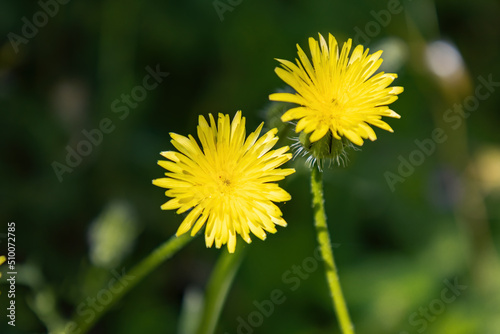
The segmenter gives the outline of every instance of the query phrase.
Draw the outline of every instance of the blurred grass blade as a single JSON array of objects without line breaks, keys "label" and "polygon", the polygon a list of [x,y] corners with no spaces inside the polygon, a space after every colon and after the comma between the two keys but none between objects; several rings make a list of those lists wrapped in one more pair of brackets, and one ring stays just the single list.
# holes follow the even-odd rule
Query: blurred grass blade
[{"label": "blurred grass blade", "polygon": [[[162,263],[171,257],[194,238],[186,234],[178,237],[174,236],[166,241],[144,259],[129,272],[125,275],[129,277],[128,284],[124,285],[122,289],[116,292],[115,297],[107,304],[103,305],[100,312],[96,312],[94,317],[90,320],[85,320],[83,316],[79,315],[74,321],[75,322],[80,334],[84,334],[117,302],[134,287],[146,276],[159,266]],[[72,323],[68,323],[69,326]]]},{"label": "blurred grass blade", "polygon": [[226,252],[220,255],[207,286],[205,298],[205,303],[201,320],[198,330],[198,334],[210,334],[214,333],[222,308],[234,278],[242,260],[245,250],[245,244],[241,241],[237,243],[235,252],[233,254]]},{"label": "blurred grass blade", "polygon": [[186,290],[184,295],[180,318],[179,323],[178,334],[194,334],[199,326],[199,321],[202,315],[204,302],[203,297],[203,291],[196,287],[191,287]]}]

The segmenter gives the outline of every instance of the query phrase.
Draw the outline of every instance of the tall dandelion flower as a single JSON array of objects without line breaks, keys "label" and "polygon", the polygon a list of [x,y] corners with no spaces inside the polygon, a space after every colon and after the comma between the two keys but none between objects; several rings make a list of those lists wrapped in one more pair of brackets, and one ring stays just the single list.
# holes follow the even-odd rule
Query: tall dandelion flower
[{"label": "tall dandelion flower", "polygon": [[309,142],[313,143],[321,139],[327,134],[338,140],[346,138],[351,142],[359,146],[363,145],[364,139],[376,140],[376,135],[370,124],[388,131],[393,132],[392,128],[382,120],[382,116],[399,118],[401,117],[387,106],[398,99],[397,95],[404,91],[402,87],[387,87],[397,78],[397,74],[381,72],[373,75],[384,61],[380,58],[382,51],[369,55],[369,49],[364,50],[363,45],[356,46],[349,58],[353,40],[348,40],[343,46],[339,57],[339,48],[336,40],[330,33],[328,45],[322,35],[319,33],[319,43],[313,38],[309,38],[309,44],[312,60],[312,64],[298,44],[298,58],[296,64],[290,61],[277,59],[282,65],[274,70],[280,78],[294,89],[296,93],[276,93],[270,95],[270,100],[295,103],[299,105],[283,114],[282,121],[287,122],[297,119],[296,132],[310,133]]},{"label": "tall dandelion flower", "polygon": [[264,123],[246,138],[245,119],[238,110],[231,123],[229,116],[219,114],[217,125],[213,116],[209,114],[210,125],[204,117],[200,115],[197,130],[201,148],[193,136],[186,137],[170,132],[172,145],[180,152],[170,151],[160,153],[169,161],[158,161],[159,165],[167,170],[166,177],[153,180],[153,184],[168,189],[165,194],[172,199],[161,206],[163,210],[177,209],[178,214],[189,212],[178,229],[176,235],[181,235],[190,230],[193,237],[205,224],[205,239],[207,248],[214,244],[218,249],[226,243],[230,253],[234,253],[237,233],[248,243],[251,243],[250,232],[262,240],[266,239],[266,232],[276,233],[275,225],[287,226],[280,210],[273,202],[286,202],[292,197],[275,183],[293,173],[295,169],[281,169],[277,168],[292,158],[288,146],[270,151],[278,140],[276,129],[271,130],[258,139]]}]

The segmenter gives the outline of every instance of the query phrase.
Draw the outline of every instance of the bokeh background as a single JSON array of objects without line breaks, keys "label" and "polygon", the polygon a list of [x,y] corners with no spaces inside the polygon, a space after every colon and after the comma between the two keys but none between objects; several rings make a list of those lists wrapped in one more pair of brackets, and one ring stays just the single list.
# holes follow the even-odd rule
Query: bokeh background
[{"label": "bokeh background", "polygon": [[[384,49],[383,70],[398,73],[396,83],[406,90],[392,106],[403,118],[388,121],[396,133],[377,130],[378,140],[350,153],[348,166],[325,170],[325,190],[327,214],[344,292],[358,333],[476,333],[489,334],[500,333],[500,278],[498,246],[500,241],[500,83],[500,4],[496,0],[464,1],[405,0],[340,2],[328,1],[212,1],[106,0],[105,1],[2,1],[0,5],[0,101],[1,123],[0,253],[7,253],[7,222],[16,222],[17,279],[15,328],[6,324],[7,290],[5,264],[0,286],[0,333],[56,333],[88,298],[94,298],[113,276],[113,271],[127,271],[175,232],[183,217],[159,209],[166,200],[163,190],[150,184],[164,172],[156,163],[161,151],[172,149],[168,132],[195,133],[198,115],[243,112],[250,132],[263,120],[268,128],[276,124],[276,105],[269,104],[268,95],[286,87],[275,74],[276,58],[295,59],[297,42],[306,50],[308,37],[331,33],[342,43],[351,37],[373,50]],[[320,262],[311,261],[316,246],[309,188],[309,171],[300,158],[288,164],[298,170],[281,184],[294,198],[281,206],[289,225],[263,242],[254,237],[228,296],[216,333],[339,333]],[[206,249],[202,238],[197,238],[145,279],[96,324],[90,333],[188,333],[189,309],[195,308],[218,256],[226,250]],[[86,156],[57,176],[54,163],[66,164],[68,150],[77,149],[88,132],[98,129],[104,119],[108,130]],[[239,317],[248,323],[262,301],[267,300],[276,288],[287,298],[257,325],[239,329]],[[127,106],[121,96],[139,91],[149,67],[170,73],[158,86]],[[447,139],[435,143],[432,134],[439,127]],[[310,272],[300,275],[288,271],[305,264]],[[294,133],[282,133],[282,145]],[[415,140],[427,143],[426,149],[419,148]],[[458,111],[465,103],[466,113]]]}]

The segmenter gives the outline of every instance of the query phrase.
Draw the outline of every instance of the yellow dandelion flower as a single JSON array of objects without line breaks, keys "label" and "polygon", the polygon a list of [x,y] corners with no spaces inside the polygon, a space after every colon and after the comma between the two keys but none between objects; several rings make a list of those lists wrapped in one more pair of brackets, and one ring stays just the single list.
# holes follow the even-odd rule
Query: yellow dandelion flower
[{"label": "yellow dandelion flower", "polygon": [[[0,266],[6,261],[6,257],[4,256],[0,256]],[[2,275],[1,276],[1,271],[0,274],[0,279]]]},{"label": "yellow dandelion flower", "polygon": [[381,72],[373,75],[384,61],[380,58],[382,51],[369,55],[369,49],[364,50],[363,46],[357,45],[349,58],[352,42],[350,38],[343,46],[339,57],[337,40],[330,34],[328,45],[322,35],[319,33],[319,43],[313,38],[309,38],[309,45],[312,58],[312,64],[298,44],[298,58],[295,63],[285,60],[277,59],[281,64],[282,68],[278,67],[274,70],[280,78],[294,89],[297,93],[276,93],[270,95],[270,100],[294,103],[300,105],[289,110],[281,117],[284,122],[298,120],[296,127],[296,132],[312,133],[309,138],[310,142],[315,142],[322,138],[330,131],[334,138],[340,140],[342,136],[348,139],[353,143],[361,146],[364,139],[376,140],[376,135],[370,125],[376,126],[388,131],[394,132],[388,124],[381,120],[382,116],[399,118],[401,117],[387,106],[398,99],[397,95],[404,91],[402,87],[388,87],[398,75]]},{"label": "yellow dandelion flower", "polygon": [[252,242],[249,231],[262,240],[266,239],[266,232],[276,233],[275,225],[287,226],[280,210],[273,202],[284,202],[290,200],[291,196],[274,182],[281,180],[295,171],[294,169],[276,169],[292,158],[288,146],[270,151],[278,140],[277,129],[271,130],[258,139],[264,123],[246,138],[245,119],[238,110],[231,123],[229,115],[219,114],[217,126],[213,116],[209,114],[210,126],[203,116],[199,117],[197,131],[202,150],[193,136],[186,137],[170,132],[172,145],[180,152],[168,151],[160,154],[170,161],[159,161],[158,164],[167,170],[166,177],[153,180],[153,184],[168,189],[165,194],[172,199],[161,206],[163,210],[177,209],[178,215],[190,210],[178,229],[176,235],[181,235],[190,230],[192,237],[206,224],[205,239],[207,247],[211,247],[215,240],[215,246],[219,248],[226,243],[230,253],[234,253],[237,233],[248,243]]}]

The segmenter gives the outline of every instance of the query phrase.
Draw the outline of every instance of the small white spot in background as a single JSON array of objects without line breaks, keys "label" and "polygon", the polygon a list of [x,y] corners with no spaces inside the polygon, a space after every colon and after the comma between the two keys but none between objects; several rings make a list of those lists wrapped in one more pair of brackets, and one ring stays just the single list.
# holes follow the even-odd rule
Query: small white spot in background
[{"label": "small white spot in background", "polygon": [[378,71],[379,72],[395,73],[399,71],[401,67],[405,65],[408,59],[409,55],[409,47],[405,41],[397,37],[387,37],[382,40],[376,44],[373,48],[370,53],[380,50],[384,50],[382,56],[383,62],[380,67]]},{"label": "small white spot in background", "polygon": [[436,75],[443,78],[449,78],[463,71],[463,60],[460,53],[455,46],[448,42],[444,41],[436,41],[429,44],[426,49],[425,54],[426,61],[429,68]]}]

